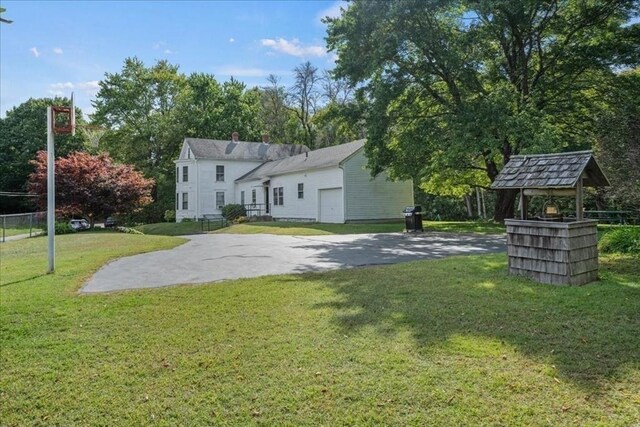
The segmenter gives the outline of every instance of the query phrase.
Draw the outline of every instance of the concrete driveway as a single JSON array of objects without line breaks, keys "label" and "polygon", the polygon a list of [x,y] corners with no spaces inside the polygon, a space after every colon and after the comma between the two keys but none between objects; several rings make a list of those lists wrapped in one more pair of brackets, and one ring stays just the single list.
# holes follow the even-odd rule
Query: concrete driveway
[{"label": "concrete driveway", "polygon": [[187,236],[189,242],[173,249],[148,253],[122,258],[109,263],[100,269],[80,290],[84,293],[92,293],[167,286],[178,284],[211,282],[268,275],[310,272],[371,265],[391,264],[421,259],[438,258],[455,255],[481,254],[506,251],[505,236],[428,232],[423,234],[375,234],[308,236],[245,235],[231,234],[210,234]]}]

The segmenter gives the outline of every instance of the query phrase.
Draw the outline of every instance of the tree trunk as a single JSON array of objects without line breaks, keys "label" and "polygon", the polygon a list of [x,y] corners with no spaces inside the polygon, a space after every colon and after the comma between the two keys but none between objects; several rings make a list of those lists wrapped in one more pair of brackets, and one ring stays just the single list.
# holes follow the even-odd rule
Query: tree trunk
[{"label": "tree trunk", "polygon": [[602,188],[598,188],[596,191],[595,200],[597,210],[606,210],[606,199],[605,192],[606,190]]},{"label": "tree trunk", "polygon": [[468,217],[471,218],[473,217],[473,211],[472,207],[471,198],[469,195],[465,195],[464,198],[466,204]]},{"label": "tree trunk", "polygon": [[483,215],[482,214],[482,204],[480,195],[480,191],[478,187],[475,188],[476,196],[477,208],[478,216],[479,218],[484,219]]},{"label": "tree trunk", "polygon": [[505,219],[514,217],[515,207],[515,200],[519,190],[496,190],[496,199],[494,211],[494,221],[503,223]]}]

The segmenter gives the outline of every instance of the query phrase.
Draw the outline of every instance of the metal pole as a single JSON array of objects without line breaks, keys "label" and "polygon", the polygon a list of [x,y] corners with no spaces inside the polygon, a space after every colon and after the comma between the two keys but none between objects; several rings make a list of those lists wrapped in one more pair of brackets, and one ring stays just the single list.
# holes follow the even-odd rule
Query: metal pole
[{"label": "metal pole", "polygon": [[55,269],[55,169],[54,138],[52,118],[52,107],[48,106],[47,109],[47,193],[47,221],[48,243],[48,266],[47,273],[53,273]]}]

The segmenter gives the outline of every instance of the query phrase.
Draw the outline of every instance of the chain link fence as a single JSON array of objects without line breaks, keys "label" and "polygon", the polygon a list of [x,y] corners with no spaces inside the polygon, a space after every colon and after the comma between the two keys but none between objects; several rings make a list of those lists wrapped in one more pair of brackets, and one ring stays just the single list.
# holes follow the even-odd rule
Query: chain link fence
[{"label": "chain link fence", "polygon": [[0,241],[4,242],[8,240],[12,240],[24,237],[31,237],[37,235],[42,234],[46,228],[46,212],[33,212],[29,213],[17,214],[0,215],[0,224],[1,230],[0,237]]}]

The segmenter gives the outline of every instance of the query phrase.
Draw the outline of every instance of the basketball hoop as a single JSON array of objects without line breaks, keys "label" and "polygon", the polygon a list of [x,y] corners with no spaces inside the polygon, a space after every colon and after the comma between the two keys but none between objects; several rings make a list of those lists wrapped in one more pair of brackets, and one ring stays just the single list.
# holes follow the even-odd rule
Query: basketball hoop
[{"label": "basketball hoop", "polygon": [[79,125],[80,129],[82,133],[86,138],[91,146],[95,148],[98,148],[101,139],[107,131],[107,129],[96,125]]},{"label": "basketball hoop", "polygon": [[71,95],[71,104],[69,107],[55,106],[51,106],[51,115],[52,131],[56,134],[68,134],[75,135],[75,111],[73,93]]}]

